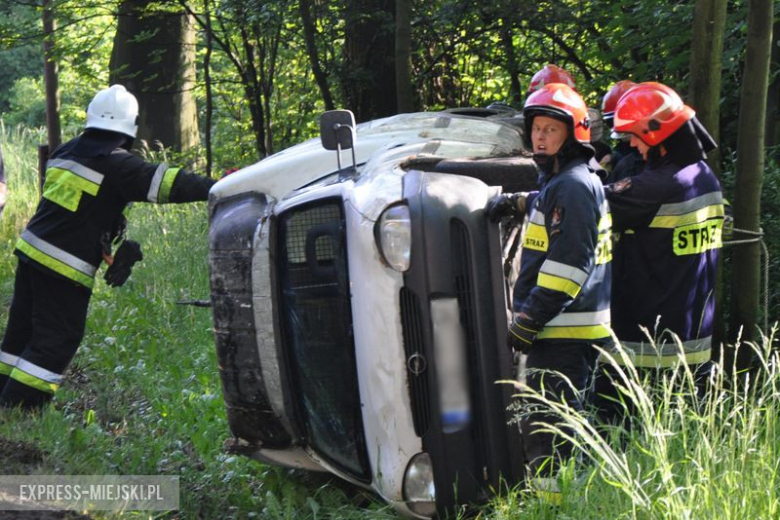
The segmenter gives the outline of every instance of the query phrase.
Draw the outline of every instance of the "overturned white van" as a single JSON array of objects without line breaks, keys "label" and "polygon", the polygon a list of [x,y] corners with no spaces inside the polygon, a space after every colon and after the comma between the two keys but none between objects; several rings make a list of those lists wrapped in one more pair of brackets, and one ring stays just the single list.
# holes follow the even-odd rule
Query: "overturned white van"
[{"label": "overturned white van", "polygon": [[514,114],[503,110],[465,110],[401,115],[352,127],[345,110],[323,115],[323,137],[297,145],[223,179],[212,189],[209,206],[211,287],[217,349],[227,412],[236,450],[265,463],[329,472],[375,491],[403,514],[424,518],[455,511],[459,504],[483,501],[505,481],[511,484],[522,478],[523,464],[519,432],[508,421],[512,386],[496,383],[513,377],[513,360],[505,345],[508,303],[499,226],[489,224],[482,211],[489,198],[501,190],[528,190],[536,187],[536,168],[522,150],[520,129]]}]

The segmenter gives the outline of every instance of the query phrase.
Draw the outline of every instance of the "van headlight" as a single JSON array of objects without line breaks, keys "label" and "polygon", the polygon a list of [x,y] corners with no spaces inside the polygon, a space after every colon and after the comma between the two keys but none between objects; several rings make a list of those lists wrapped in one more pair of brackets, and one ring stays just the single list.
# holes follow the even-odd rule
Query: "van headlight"
[{"label": "van headlight", "polygon": [[389,267],[400,272],[408,270],[410,264],[411,248],[411,223],[409,207],[404,204],[396,204],[386,209],[381,215],[375,228],[375,237],[378,249],[382,257]]},{"label": "van headlight", "polygon": [[428,454],[423,452],[414,456],[407,467],[404,475],[403,488],[403,494],[406,505],[413,513],[423,516],[432,517],[436,511],[434,476],[431,458]]}]

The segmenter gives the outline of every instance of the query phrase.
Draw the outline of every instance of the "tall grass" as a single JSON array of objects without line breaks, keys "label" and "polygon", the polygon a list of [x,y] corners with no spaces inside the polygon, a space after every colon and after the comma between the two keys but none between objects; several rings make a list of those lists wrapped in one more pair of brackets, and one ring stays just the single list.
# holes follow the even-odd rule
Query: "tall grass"
[{"label": "tall grass", "polygon": [[544,428],[572,441],[578,455],[589,462],[584,471],[564,473],[561,478],[563,504],[553,510],[543,502],[525,494],[526,500],[507,511],[505,499],[495,502],[488,516],[507,518],[534,518],[554,516],[558,518],[767,519],[780,517],[780,361],[773,332],[761,345],[741,344],[737,348],[753,349],[757,365],[753,371],[719,370],[711,380],[709,391],[703,399],[696,399],[694,377],[684,364],[676,371],[668,371],[653,384],[641,376],[623,352],[621,366],[611,360],[618,374],[616,382],[624,401],[636,405],[630,432],[620,426],[612,427],[611,435],[598,428],[587,412],[581,414],[567,406],[526,389],[519,396],[526,402],[540,404],[552,410],[559,422]]},{"label": "tall grass", "polygon": [[6,175],[6,180],[9,191],[9,196],[4,213],[0,221],[0,247],[7,245],[5,241],[13,239],[14,231],[20,230],[32,214],[37,203],[37,144],[45,142],[45,131],[41,129],[29,129],[22,127],[8,128],[0,119],[0,140]]},{"label": "tall grass", "polygon": [[[0,311],[9,304],[13,285],[13,272],[16,262],[10,253],[19,234],[34,211],[37,204],[37,145],[45,141],[45,131],[41,129],[29,129],[22,127],[8,128],[0,119],[0,146],[2,150],[6,179],[9,195],[4,211],[0,217]],[[5,319],[3,314],[3,323],[0,327],[5,327]]]}]

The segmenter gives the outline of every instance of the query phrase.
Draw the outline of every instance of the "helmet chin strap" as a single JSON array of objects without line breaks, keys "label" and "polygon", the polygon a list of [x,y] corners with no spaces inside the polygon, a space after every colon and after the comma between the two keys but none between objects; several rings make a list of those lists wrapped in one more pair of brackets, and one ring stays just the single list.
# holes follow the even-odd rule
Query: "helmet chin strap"
[{"label": "helmet chin strap", "polygon": [[663,161],[664,153],[663,155],[661,148],[660,144],[649,148],[646,154],[647,156],[647,163],[649,167],[653,168],[659,166]]},{"label": "helmet chin strap", "polygon": [[533,155],[533,159],[536,163],[541,171],[545,175],[554,175],[559,173],[561,165],[565,164],[581,153],[581,147],[582,145],[569,136],[563,145],[555,155],[535,153]]},{"label": "helmet chin strap", "polygon": [[135,140],[135,138],[130,138],[132,137],[127,136],[127,138],[121,147],[127,151],[131,151]]},{"label": "helmet chin strap", "polygon": [[533,159],[544,176],[556,175],[559,171],[559,159],[558,161],[559,154],[553,155],[537,153],[533,153]]}]

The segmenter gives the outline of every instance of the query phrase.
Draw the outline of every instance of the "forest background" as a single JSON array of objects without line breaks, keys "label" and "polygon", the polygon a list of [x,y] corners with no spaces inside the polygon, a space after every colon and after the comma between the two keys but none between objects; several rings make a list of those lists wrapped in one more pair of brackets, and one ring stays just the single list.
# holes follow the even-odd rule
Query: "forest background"
[{"label": "forest background", "polygon": [[[732,346],[738,337],[760,341],[780,314],[780,290],[771,275],[780,265],[780,5],[767,0],[592,0],[472,2],[461,0],[4,0],[0,5],[0,143],[6,155],[11,200],[0,224],[0,234],[9,247],[34,209],[38,143],[53,146],[81,131],[87,104],[97,90],[119,81],[137,95],[141,105],[140,152],[182,163],[206,175],[219,176],[224,169],[246,166],[318,133],[318,115],[331,108],[353,109],[359,122],[403,112],[506,103],[520,110],[531,76],[548,62],[561,65],[576,76],[578,89],[590,106],[599,107],[603,95],[616,80],[661,81],[676,89],[716,137],[721,148],[709,159],[733,204],[734,228],[763,233],[763,241],[726,247],[719,307],[720,337]],[[96,348],[111,350],[124,333],[97,323],[140,323],[132,338],[157,330],[141,300],[112,298],[99,287],[90,324],[92,335],[76,365],[77,376],[100,371],[90,363],[117,361]],[[66,392],[60,403],[65,415],[45,419],[55,424],[83,421],[109,431],[123,428],[119,412],[109,412],[109,394],[139,420],[147,420],[134,395],[115,395],[119,389],[95,389],[71,402]],[[206,253],[200,259],[187,259],[174,288],[162,289],[155,278],[144,296],[175,316],[159,327],[182,327],[163,334],[174,344],[194,326],[208,347],[208,316],[187,313],[167,304],[183,292],[206,293],[206,286],[183,277],[190,269],[204,277]],[[201,239],[181,221],[206,223],[190,210],[162,211],[162,224],[153,224],[157,210],[140,210],[150,217],[139,224],[144,231],[161,229],[170,243],[154,245],[171,266],[183,261],[173,248],[186,245],[167,236],[169,228],[184,227],[190,244]],[[186,362],[197,378],[167,391],[201,397],[220,395],[213,353],[201,353]],[[224,434],[224,416],[217,399],[195,402],[219,423],[212,429],[193,425],[189,443],[178,449],[188,461]],[[88,430],[45,448],[50,457],[84,444],[111,442],[88,437],[99,434]],[[0,315],[4,317],[11,295],[12,259],[3,258]],[[225,461],[212,453],[196,464],[217,465],[211,478],[226,477]],[[128,374],[144,360],[122,350],[119,367]],[[144,342],[145,364],[161,355]],[[270,488],[284,486],[264,474],[261,480]],[[24,437],[15,426],[6,433],[9,438]],[[750,240],[754,236],[738,232],[733,238]],[[296,490],[283,495],[299,500]],[[155,399],[143,401],[156,410]],[[207,485],[203,474],[194,481]]]},{"label": "forest background", "polygon": [[[317,133],[319,113],[334,108],[351,108],[359,122],[403,112],[486,105],[500,100],[520,110],[531,75],[550,62],[570,70],[589,106],[599,107],[603,95],[616,80],[661,81],[678,90],[721,144],[710,161],[734,207],[735,228],[776,236],[779,223],[777,163],[780,138],[779,5],[767,0],[518,1],[500,0],[477,4],[463,0],[414,1],[410,0],[6,0],[0,7],[0,113],[6,126],[38,127],[48,122],[49,147],[79,132],[90,97],[105,85],[120,82],[137,95],[142,107],[138,142],[153,152],[164,150],[205,174],[248,165]],[[718,339],[759,338],[780,305],[776,290],[765,291],[761,278],[767,261],[758,242],[736,246],[724,269]],[[777,240],[768,240],[770,266],[777,266]],[[740,283],[728,283],[736,272]],[[744,233],[735,239],[755,238]]]}]

